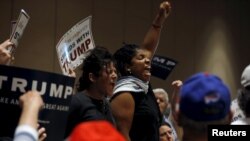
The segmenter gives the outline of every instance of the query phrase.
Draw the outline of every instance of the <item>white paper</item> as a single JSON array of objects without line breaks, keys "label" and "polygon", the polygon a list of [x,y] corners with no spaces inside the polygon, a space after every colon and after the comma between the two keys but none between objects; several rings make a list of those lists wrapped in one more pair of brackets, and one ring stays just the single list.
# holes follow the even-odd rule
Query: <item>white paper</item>
[{"label": "white paper", "polygon": [[11,21],[11,25],[10,34],[11,32],[10,36],[12,36],[13,33],[16,25],[17,21]]},{"label": "white paper", "polygon": [[65,33],[57,44],[56,48],[60,66],[64,75],[69,75],[69,69],[74,70],[80,65],[81,65],[88,52],[95,47],[91,29],[91,22],[92,16],[90,16],[82,20],[75,25],[68,31]]},{"label": "white paper", "polygon": [[8,49],[10,52],[10,53],[14,52],[15,48],[18,46],[18,42],[20,38],[21,38],[26,27],[28,23],[30,18],[28,14],[27,14],[22,8],[18,18],[17,23],[16,22],[14,29],[13,27],[12,33],[10,39],[11,42],[14,43],[15,47],[12,47]]}]

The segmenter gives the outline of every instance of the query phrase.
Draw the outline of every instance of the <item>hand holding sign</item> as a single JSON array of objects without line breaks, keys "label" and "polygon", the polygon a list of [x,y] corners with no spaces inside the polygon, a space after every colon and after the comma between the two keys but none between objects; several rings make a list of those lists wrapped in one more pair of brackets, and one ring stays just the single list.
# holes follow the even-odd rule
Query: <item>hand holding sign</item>
[{"label": "hand holding sign", "polygon": [[[43,109],[39,112],[38,121],[41,126],[45,128],[48,135],[46,138],[46,141],[62,141],[64,136],[71,97],[73,92],[75,79],[71,77],[60,75],[53,73],[36,70],[21,68],[12,66],[0,65],[0,80],[2,80],[0,84],[0,111],[5,114],[0,115],[0,137],[13,137],[15,128],[17,126],[21,111],[19,104],[23,104],[25,112],[29,112],[26,115],[31,111],[32,115],[28,117],[24,117],[19,123],[32,122],[32,126],[36,128],[37,121],[31,121],[36,119],[37,113],[39,108],[43,105]],[[30,93],[24,97],[20,97],[24,93],[31,90],[39,92],[43,99],[43,103],[41,100],[39,95],[34,95],[38,93],[36,92]],[[43,130],[38,130],[40,135],[39,141],[44,137]],[[20,103],[19,101],[19,97],[22,98]]]},{"label": "hand holding sign", "polygon": [[5,41],[1,44],[0,45],[0,64],[6,65],[10,62],[12,58],[11,59],[11,55],[7,49],[13,46],[13,42],[12,44],[9,39]]},{"label": "hand holding sign", "polygon": [[152,69],[151,70],[152,76],[154,76],[164,80],[166,79],[175,67],[176,66],[178,62],[174,60],[167,57],[162,56],[158,55],[155,55],[152,60],[152,66],[151,64]]},{"label": "hand holding sign", "polygon": [[58,43],[56,47],[59,61],[62,71],[64,75],[72,76],[73,75],[69,73],[73,71],[80,65],[81,65],[84,59],[90,50],[94,48],[94,41],[92,36],[91,25],[91,16],[88,17],[82,20],[75,25],[66,33],[63,36]]}]

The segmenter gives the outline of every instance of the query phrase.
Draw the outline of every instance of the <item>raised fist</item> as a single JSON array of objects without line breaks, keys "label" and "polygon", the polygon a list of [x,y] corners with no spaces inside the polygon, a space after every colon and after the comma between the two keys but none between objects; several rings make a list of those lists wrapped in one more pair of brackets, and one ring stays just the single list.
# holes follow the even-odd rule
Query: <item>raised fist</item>
[{"label": "raised fist", "polygon": [[165,18],[168,16],[171,10],[171,6],[169,2],[167,1],[165,1],[161,3],[160,6],[160,15],[162,15],[163,14]]}]

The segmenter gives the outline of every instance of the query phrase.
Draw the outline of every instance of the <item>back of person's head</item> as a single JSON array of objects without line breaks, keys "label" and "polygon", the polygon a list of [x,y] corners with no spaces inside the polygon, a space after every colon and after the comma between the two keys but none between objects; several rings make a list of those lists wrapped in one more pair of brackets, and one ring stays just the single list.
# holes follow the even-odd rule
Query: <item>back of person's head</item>
[{"label": "back of person's head", "polygon": [[194,131],[202,132],[207,131],[207,125],[212,124],[229,124],[231,120],[231,114],[230,107],[231,99],[230,92],[228,88],[218,76],[212,74],[204,73],[197,73],[189,78],[184,82],[182,87],[180,91],[180,105],[179,109],[180,115],[180,125],[191,129]]},{"label": "back of person's head", "polygon": [[161,113],[166,116],[168,117],[170,113],[169,103],[170,105],[169,100],[168,94],[164,89],[160,88],[157,88],[153,89],[153,92],[154,94],[160,109]]},{"label": "back of person's head", "polygon": [[250,90],[250,65],[249,65],[243,70],[241,78],[241,83],[243,87],[249,90]]},{"label": "back of person's head", "polygon": [[91,121],[83,122],[76,126],[71,134],[69,138],[69,141],[125,141],[125,139],[116,129],[112,124],[106,121],[99,120],[101,121]]},{"label": "back of person's head", "polygon": [[131,64],[132,57],[133,58],[136,54],[137,50],[139,47],[138,45],[132,44],[125,44],[124,42],[124,45],[114,53],[114,57],[116,61],[117,65],[117,68],[121,76],[126,76],[131,74],[127,71],[127,68],[126,70],[127,65]]},{"label": "back of person's head", "polygon": [[100,72],[111,63],[114,62],[113,56],[112,55],[105,47],[97,46],[93,49],[92,49],[84,60],[82,67],[82,74],[80,78],[79,77],[79,82],[78,91],[80,91],[84,90],[90,86],[92,84],[89,78],[89,73],[91,73],[98,77],[100,76]]},{"label": "back of person's head", "polygon": [[164,95],[166,102],[169,102],[169,97],[167,92],[162,88],[155,88],[154,90],[153,88],[153,92],[154,94],[158,93],[156,94],[160,94]]},{"label": "back of person's head", "polygon": [[246,117],[250,117],[250,65],[249,65],[245,67],[242,73],[241,78],[241,83],[242,87],[238,92],[238,99],[237,97],[238,103],[240,108],[246,116]]}]

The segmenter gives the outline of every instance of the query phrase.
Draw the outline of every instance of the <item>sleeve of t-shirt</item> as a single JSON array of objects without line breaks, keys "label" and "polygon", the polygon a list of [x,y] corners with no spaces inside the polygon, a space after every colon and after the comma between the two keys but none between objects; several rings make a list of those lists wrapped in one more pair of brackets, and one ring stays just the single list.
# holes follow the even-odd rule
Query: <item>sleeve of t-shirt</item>
[{"label": "sleeve of t-shirt", "polygon": [[38,134],[37,130],[32,127],[28,125],[20,125],[16,128],[14,136],[14,140],[12,141],[37,141],[38,139]]}]

